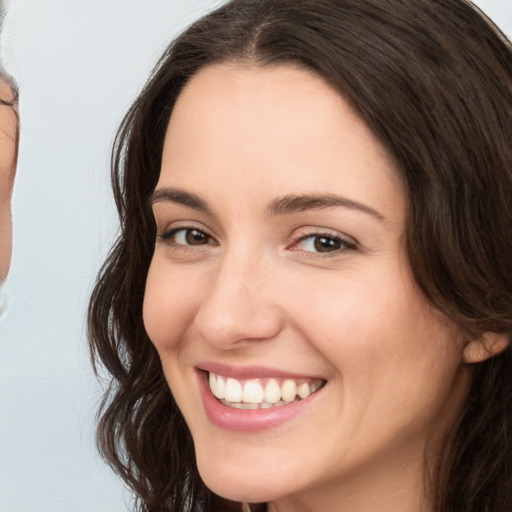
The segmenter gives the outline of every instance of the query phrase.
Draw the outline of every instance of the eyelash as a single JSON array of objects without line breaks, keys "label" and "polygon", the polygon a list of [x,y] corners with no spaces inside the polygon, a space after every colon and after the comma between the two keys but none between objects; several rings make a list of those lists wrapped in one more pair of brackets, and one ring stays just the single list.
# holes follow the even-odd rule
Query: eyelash
[{"label": "eyelash", "polygon": [[210,241],[215,239],[202,230],[194,227],[177,227],[165,231],[157,235],[159,239],[167,243],[176,249],[185,250],[189,250],[190,247],[197,247],[203,245],[208,245],[208,243],[204,244],[199,244],[195,245],[182,243],[177,243],[171,239],[178,233],[182,232],[186,235],[187,231],[188,233],[194,232],[203,236],[207,238]]},{"label": "eyelash", "polygon": [[[328,258],[338,257],[349,251],[354,251],[358,249],[358,244],[341,236],[330,233],[313,232],[308,234],[297,237],[287,248],[289,250],[302,252],[303,257],[314,260],[320,260]],[[329,243],[332,247],[334,244],[334,249],[323,252],[318,250],[309,250],[301,249],[299,245],[310,239],[312,243],[316,245],[315,242],[323,239]],[[312,246],[316,249],[317,247]]]},{"label": "eyelash", "polygon": [[[218,245],[218,243],[211,244],[215,239],[210,235],[204,231],[195,227],[177,227],[158,234],[158,238],[167,243],[175,250],[195,250],[193,248],[199,247],[205,245]],[[319,250],[302,250],[309,258],[323,258],[335,256],[343,252],[357,250],[359,245],[357,243],[346,239],[340,236],[329,233],[313,232],[299,237],[293,240],[291,244],[287,246],[288,250],[296,251],[301,250],[298,245],[310,239],[313,241],[322,239],[332,246],[334,245],[334,249],[323,252]],[[203,244],[201,243],[197,245],[177,242],[171,239],[181,231],[185,235],[194,232],[206,238],[207,242]]]}]

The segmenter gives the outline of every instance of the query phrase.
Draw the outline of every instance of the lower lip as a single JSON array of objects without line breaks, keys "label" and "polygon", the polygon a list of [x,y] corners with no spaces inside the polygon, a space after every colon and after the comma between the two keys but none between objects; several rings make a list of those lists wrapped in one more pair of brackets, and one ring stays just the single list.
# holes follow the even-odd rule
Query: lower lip
[{"label": "lower lip", "polygon": [[223,404],[212,394],[207,379],[207,374],[203,371],[198,371],[197,373],[203,404],[208,418],[217,426],[224,429],[241,432],[257,432],[274,428],[302,414],[312,403],[321,390],[305,399],[285,405],[266,409],[243,409],[233,408]]}]

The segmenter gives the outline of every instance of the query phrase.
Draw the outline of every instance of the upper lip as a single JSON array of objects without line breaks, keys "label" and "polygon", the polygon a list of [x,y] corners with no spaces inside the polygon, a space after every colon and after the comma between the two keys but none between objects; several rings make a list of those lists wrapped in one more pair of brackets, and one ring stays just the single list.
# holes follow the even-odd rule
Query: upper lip
[{"label": "upper lip", "polygon": [[275,368],[260,366],[237,366],[220,362],[208,361],[206,362],[202,362],[196,365],[197,370],[210,372],[227,377],[244,380],[262,378],[283,377],[281,378],[299,379],[303,378],[308,379],[312,378],[326,380],[322,376],[303,374]]}]

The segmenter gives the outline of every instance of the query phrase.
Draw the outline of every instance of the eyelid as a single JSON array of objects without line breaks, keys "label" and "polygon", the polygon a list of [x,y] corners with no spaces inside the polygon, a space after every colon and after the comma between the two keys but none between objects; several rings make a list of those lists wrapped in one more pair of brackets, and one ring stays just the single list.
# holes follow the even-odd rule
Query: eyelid
[{"label": "eyelid", "polygon": [[171,220],[167,218],[163,218],[161,219],[156,219],[157,235],[162,235],[173,230],[184,229],[195,229],[204,233],[214,238],[216,237],[210,231],[203,223],[185,218],[181,219],[179,218]]}]

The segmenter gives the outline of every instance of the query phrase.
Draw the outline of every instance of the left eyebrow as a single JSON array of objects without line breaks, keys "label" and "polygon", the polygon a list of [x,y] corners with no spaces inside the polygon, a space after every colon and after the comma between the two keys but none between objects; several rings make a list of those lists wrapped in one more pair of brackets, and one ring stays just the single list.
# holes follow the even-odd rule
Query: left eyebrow
[{"label": "left eyebrow", "polygon": [[277,198],[271,201],[266,208],[267,215],[284,215],[314,209],[322,209],[334,207],[342,207],[362,212],[376,218],[381,221],[387,220],[383,215],[373,208],[364,204],[341,196],[329,194],[314,194],[310,195],[288,195]]}]

